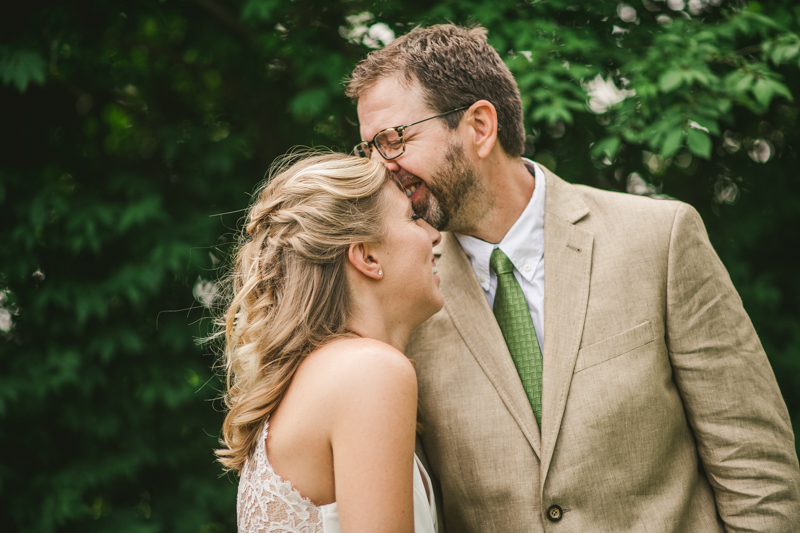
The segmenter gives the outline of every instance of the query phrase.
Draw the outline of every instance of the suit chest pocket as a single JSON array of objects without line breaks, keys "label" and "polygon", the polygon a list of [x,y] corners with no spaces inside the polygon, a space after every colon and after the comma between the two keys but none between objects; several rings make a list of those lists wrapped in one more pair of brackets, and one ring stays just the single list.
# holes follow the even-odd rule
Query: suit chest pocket
[{"label": "suit chest pocket", "polygon": [[654,341],[654,335],[651,323],[647,321],[635,327],[579,350],[574,371],[576,373],[632,351]]}]

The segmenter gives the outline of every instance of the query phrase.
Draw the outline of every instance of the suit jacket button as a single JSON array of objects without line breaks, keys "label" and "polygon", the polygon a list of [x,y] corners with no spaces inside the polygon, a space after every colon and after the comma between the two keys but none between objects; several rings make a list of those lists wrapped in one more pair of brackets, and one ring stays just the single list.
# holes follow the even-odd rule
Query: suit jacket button
[{"label": "suit jacket button", "polygon": [[563,517],[563,512],[561,507],[557,505],[553,505],[548,508],[547,517],[550,521],[555,522],[559,521]]}]

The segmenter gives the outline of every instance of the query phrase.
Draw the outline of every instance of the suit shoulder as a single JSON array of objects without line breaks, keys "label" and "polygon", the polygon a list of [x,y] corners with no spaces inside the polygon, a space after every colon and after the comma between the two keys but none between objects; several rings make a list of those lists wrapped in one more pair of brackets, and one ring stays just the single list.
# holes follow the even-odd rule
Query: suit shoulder
[{"label": "suit shoulder", "polygon": [[572,185],[575,191],[588,206],[591,216],[610,217],[617,221],[634,223],[639,222],[659,223],[671,225],[678,211],[683,207],[693,211],[692,207],[678,200],[663,198],[653,198],[620,192],[603,190],[584,185]]},{"label": "suit shoulder", "polygon": [[623,192],[600,189],[585,185],[577,184],[571,184],[575,191],[586,201],[599,206],[605,206],[620,207],[630,209],[644,209],[650,211],[662,211],[674,214],[677,210],[684,202],[674,199],[665,197],[663,198],[644,196]]}]

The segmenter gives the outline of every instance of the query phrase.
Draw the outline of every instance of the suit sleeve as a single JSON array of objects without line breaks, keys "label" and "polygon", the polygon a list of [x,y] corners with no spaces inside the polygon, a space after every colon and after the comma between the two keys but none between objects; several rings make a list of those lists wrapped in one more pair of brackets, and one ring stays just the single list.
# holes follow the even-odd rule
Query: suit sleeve
[{"label": "suit sleeve", "polygon": [[680,392],[688,420],[696,438],[699,455],[709,481],[715,493],[717,508],[728,532],[796,532],[800,527],[800,474],[790,419],[772,370],[758,337],[727,272],[710,244],[701,218],[695,210],[682,203],[676,213],[670,239],[667,283],[666,337],[676,384]]}]

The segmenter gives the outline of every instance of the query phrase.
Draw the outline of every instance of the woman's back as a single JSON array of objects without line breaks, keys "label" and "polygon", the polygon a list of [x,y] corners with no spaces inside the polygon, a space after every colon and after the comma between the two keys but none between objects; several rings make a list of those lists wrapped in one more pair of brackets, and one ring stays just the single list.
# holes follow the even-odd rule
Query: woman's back
[{"label": "woman's back", "polygon": [[[434,531],[435,513],[429,479],[413,455],[413,435],[416,411],[416,380],[412,364],[404,355],[389,345],[370,339],[350,338],[335,341],[311,353],[301,365],[279,406],[262,428],[256,449],[241,473],[237,510],[240,531],[339,532],[339,510],[343,507],[349,529],[362,531],[367,524],[375,532],[374,513],[383,515],[385,530],[392,531],[403,523],[416,522],[416,533]],[[415,517],[404,515],[412,507]]]}]

